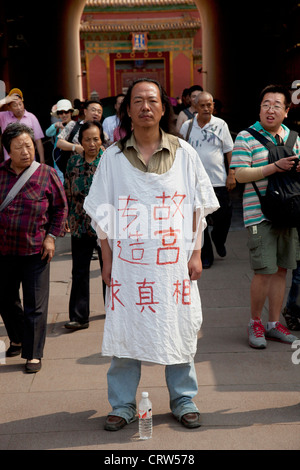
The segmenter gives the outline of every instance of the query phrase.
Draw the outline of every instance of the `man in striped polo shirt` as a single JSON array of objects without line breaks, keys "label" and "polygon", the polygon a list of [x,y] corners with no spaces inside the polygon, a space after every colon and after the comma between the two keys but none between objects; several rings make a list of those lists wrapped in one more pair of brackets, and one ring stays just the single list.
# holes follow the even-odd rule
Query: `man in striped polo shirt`
[{"label": "man in striped polo shirt", "polygon": [[[243,195],[243,204],[244,224],[248,231],[248,246],[250,253],[250,261],[254,274],[251,285],[251,317],[248,327],[249,346],[256,348],[266,348],[266,338],[287,343],[291,343],[298,338],[290,334],[289,330],[279,323],[279,319],[285,292],[287,269],[294,269],[297,264],[299,240],[296,228],[275,228],[262,212],[260,202],[251,182],[255,181],[261,194],[265,194],[268,182],[268,177],[276,172],[282,172],[290,170],[294,164],[295,156],[280,159],[280,166],[268,163],[268,150],[247,131],[241,131],[236,139],[232,156],[231,168],[235,168],[236,181],[246,184]],[[259,120],[252,127],[272,142],[278,145],[286,142],[290,131],[283,123],[288,113],[291,101],[290,92],[281,86],[271,85],[261,91]],[[265,328],[261,321],[261,315],[267,297],[269,301],[269,319]],[[294,153],[299,159],[300,155],[300,138],[298,137],[294,147]],[[299,163],[296,171],[300,171]]]}]

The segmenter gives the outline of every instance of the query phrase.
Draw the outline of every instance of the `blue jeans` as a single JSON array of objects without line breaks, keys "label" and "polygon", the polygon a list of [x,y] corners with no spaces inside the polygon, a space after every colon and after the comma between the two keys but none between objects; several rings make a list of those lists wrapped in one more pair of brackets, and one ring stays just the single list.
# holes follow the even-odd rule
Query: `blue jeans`
[{"label": "blue jeans", "polygon": [[[107,375],[108,387],[108,399],[112,407],[112,411],[108,414],[122,417],[129,423],[135,420],[137,411],[136,402],[136,394],[141,374],[141,361],[133,359],[121,358],[114,357]],[[199,412],[196,406],[191,399],[197,394],[198,389],[196,373],[193,361],[190,363],[167,365],[165,369],[165,375],[170,397],[170,408],[174,416],[180,421],[184,414],[189,413]]]},{"label": "blue jeans", "polygon": [[292,283],[289,292],[287,300],[286,307],[290,312],[292,314],[299,317],[300,313],[300,261],[297,261],[297,268],[293,270],[292,277]]}]

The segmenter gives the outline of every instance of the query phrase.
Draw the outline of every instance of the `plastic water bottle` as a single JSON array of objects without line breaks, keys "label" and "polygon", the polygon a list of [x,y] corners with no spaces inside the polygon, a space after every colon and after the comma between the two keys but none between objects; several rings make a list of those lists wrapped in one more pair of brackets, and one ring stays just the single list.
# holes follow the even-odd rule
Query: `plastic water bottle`
[{"label": "plastic water bottle", "polygon": [[148,392],[142,392],[142,398],[139,404],[139,433],[140,439],[144,439],[142,440],[148,439],[152,437],[152,406],[151,402],[148,397],[150,397],[149,396]]}]

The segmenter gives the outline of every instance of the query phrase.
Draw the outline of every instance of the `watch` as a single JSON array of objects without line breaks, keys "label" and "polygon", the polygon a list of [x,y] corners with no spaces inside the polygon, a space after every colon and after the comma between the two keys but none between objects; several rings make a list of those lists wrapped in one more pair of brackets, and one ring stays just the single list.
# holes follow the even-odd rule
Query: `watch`
[{"label": "watch", "polygon": [[76,146],[77,145],[73,144],[72,149],[73,152],[75,152]]},{"label": "watch", "polygon": [[56,236],[52,235],[54,234],[48,233],[47,236],[49,236],[55,240],[56,240]]}]

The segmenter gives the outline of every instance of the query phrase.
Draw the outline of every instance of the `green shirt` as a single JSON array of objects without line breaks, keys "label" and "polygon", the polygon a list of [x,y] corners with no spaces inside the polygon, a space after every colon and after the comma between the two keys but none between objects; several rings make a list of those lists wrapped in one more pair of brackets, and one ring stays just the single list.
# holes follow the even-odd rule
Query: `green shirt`
[{"label": "green shirt", "polygon": [[70,158],[67,165],[64,186],[68,202],[69,210],[69,225],[72,235],[79,238],[85,234],[96,238],[96,234],[91,225],[91,220],[84,210],[83,205],[85,198],[88,194],[96,170],[103,152],[102,148],[94,161],[90,163],[85,160],[84,156],[80,155],[75,155]]}]

